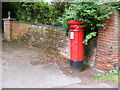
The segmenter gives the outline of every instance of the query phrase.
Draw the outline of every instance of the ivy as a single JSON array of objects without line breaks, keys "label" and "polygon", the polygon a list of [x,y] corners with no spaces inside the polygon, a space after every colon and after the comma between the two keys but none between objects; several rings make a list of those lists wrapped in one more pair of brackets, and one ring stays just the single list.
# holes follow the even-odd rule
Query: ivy
[{"label": "ivy", "polygon": [[88,40],[92,38],[94,36],[96,36],[97,32],[92,32],[87,35],[86,36],[86,37],[83,42],[86,46],[88,44]]},{"label": "ivy", "polygon": [[69,8],[65,10],[64,14],[58,19],[58,23],[60,20],[60,24],[65,28],[66,34],[67,35],[69,35],[70,25],[68,23],[69,20],[73,20],[82,21],[87,23],[86,25],[82,25],[82,27],[85,27],[85,35],[86,35],[84,40],[83,42],[86,46],[88,41],[88,40],[92,38],[92,37],[97,35],[97,32],[99,27],[104,27],[104,29],[106,24],[102,22],[105,18],[110,18],[108,17],[111,13],[112,14],[113,7],[109,6],[111,5],[106,5],[106,3],[102,3],[90,2],[72,2],[69,7]]},{"label": "ivy", "polygon": [[105,18],[109,18],[109,15],[112,14],[112,11],[115,7],[118,10],[120,10],[120,3],[118,2],[106,3],[88,2],[57,2],[53,2],[50,4],[49,4],[46,2],[23,2],[19,5],[21,5],[17,13],[17,16],[18,20],[23,21],[31,22],[36,23],[49,24],[47,25],[63,26],[65,28],[66,34],[67,35],[69,35],[70,25],[68,23],[69,20],[74,20],[86,22],[86,24],[85,25],[81,25],[80,27],[84,27],[85,33],[85,37],[84,41],[83,41],[86,46],[88,41],[88,40],[97,35],[98,35],[97,32],[99,27],[105,27],[106,24],[102,22]]},{"label": "ivy", "polygon": [[120,12],[120,1],[118,2],[113,2],[107,4],[110,5],[111,5],[115,8]]}]

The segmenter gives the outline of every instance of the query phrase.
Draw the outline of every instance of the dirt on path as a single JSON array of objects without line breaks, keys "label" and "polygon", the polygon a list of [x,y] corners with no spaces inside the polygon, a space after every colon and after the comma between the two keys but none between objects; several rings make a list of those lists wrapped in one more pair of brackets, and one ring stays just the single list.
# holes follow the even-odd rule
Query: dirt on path
[{"label": "dirt on path", "polygon": [[[2,49],[3,54],[2,58],[3,62],[2,64],[3,68],[3,86],[4,88],[9,87],[14,88],[21,87],[26,88],[24,87],[43,88],[47,87],[49,88],[53,87],[66,88],[115,88],[119,87],[117,86],[118,84],[114,82],[106,81],[95,81],[93,80],[94,74],[98,73],[96,70],[87,66],[85,66],[85,68],[83,72],[79,73],[71,73],[69,62],[69,60],[65,58],[58,55],[49,54],[42,51],[38,48],[26,45],[19,45],[14,43],[4,42],[2,46],[3,46]],[[36,84],[34,85],[31,84]]]}]

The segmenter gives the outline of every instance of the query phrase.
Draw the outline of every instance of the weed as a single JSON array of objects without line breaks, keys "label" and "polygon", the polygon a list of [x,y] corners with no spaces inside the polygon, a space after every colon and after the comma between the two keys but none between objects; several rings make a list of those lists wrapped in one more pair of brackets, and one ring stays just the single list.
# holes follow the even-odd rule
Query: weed
[{"label": "weed", "polygon": [[115,69],[114,69],[110,71],[106,74],[102,74],[98,73],[100,74],[95,75],[94,80],[109,80],[114,82],[118,82],[118,77],[120,74],[118,68],[117,68]]}]

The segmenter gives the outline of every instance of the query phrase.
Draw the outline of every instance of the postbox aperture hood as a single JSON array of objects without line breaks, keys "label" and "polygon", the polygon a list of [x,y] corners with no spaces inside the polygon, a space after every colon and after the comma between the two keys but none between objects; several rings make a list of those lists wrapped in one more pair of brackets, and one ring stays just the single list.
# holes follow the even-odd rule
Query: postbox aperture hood
[{"label": "postbox aperture hood", "polygon": [[67,22],[72,25],[79,25],[86,24],[86,22],[79,21],[75,20],[71,20]]}]

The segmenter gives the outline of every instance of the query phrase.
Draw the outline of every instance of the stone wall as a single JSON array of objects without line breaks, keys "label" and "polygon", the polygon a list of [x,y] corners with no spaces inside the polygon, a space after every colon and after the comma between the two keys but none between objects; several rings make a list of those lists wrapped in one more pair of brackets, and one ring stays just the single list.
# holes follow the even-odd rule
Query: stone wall
[{"label": "stone wall", "polygon": [[[114,13],[110,15],[110,19],[106,19],[103,21],[107,23],[107,24],[105,29],[101,28],[99,28],[98,34],[99,32],[98,39],[95,37],[90,40],[89,41],[87,46],[84,46],[84,60],[87,61],[89,66],[91,67],[95,67],[95,68],[104,72],[107,72],[112,69],[118,65],[118,37],[120,34],[118,35],[118,12],[116,11],[114,11]],[[13,39],[17,39],[17,37],[22,35],[28,31],[29,31],[33,24],[20,22],[8,20],[9,19],[4,19],[4,39],[9,41]],[[70,41],[69,39],[70,38],[63,35],[59,37],[63,37],[64,39],[60,40],[65,43],[66,43],[66,46],[64,47],[58,47],[59,51],[59,55],[60,54],[64,56],[69,59],[70,59]],[[60,30],[64,28],[58,27],[57,27],[46,25],[37,24],[37,26],[42,26],[44,28],[51,28],[58,29]],[[54,47],[56,45],[50,44]],[[97,48],[96,45],[96,41],[97,43]],[[56,41],[59,42],[59,40]],[[63,30],[62,32],[64,32]]]},{"label": "stone wall", "polygon": [[[70,42],[69,37],[66,37],[65,35],[65,31],[62,31],[63,28],[57,26],[53,26],[40,24],[36,24],[25,22],[14,21],[11,19],[4,19],[4,40],[9,41],[13,41],[20,40],[21,38],[22,42],[24,40],[26,41],[23,43],[27,43],[27,44],[35,46],[40,47],[43,49],[45,49],[45,48],[49,50],[53,53],[58,53],[67,58],[70,59],[70,44],[69,46]],[[42,41],[38,40],[38,42],[36,38],[43,38],[45,42],[42,42],[43,40]],[[42,29],[48,29],[50,30],[43,31]],[[61,32],[58,32],[55,30],[52,29],[57,29]],[[38,30],[39,26],[40,28],[41,26],[41,30]],[[32,32],[30,36],[29,32]],[[47,36],[45,36],[41,33],[43,33]],[[27,35],[27,40],[25,40],[26,38]],[[32,39],[30,38],[34,38],[34,40]],[[29,37],[29,41],[28,39]]]},{"label": "stone wall", "polygon": [[97,38],[95,37],[93,38],[88,41],[88,45],[85,45],[84,48],[84,60],[87,61],[87,62],[90,67],[94,67],[95,60],[96,52],[97,48],[96,47]]}]

